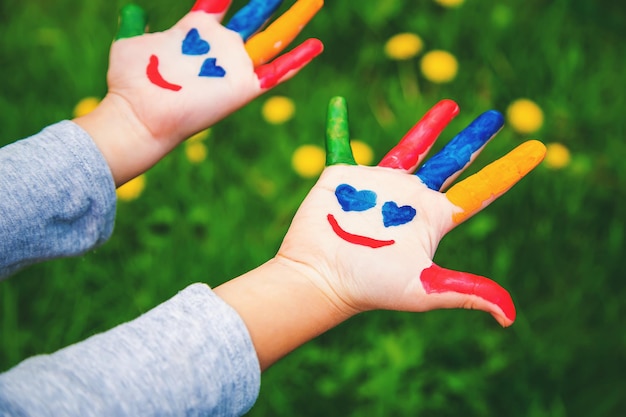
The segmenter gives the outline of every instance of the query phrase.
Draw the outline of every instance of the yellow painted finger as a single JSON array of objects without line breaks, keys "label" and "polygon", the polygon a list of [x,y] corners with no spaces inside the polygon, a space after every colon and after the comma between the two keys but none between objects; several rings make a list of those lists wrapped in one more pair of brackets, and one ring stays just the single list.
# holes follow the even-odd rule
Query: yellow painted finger
[{"label": "yellow painted finger", "polygon": [[448,190],[445,195],[455,205],[464,210],[453,215],[454,224],[460,223],[479,211],[508,190],[542,161],[546,152],[546,147],[541,142],[533,140],[524,143],[503,157],[488,165],[477,173],[458,183]]},{"label": "yellow painted finger", "polygon": [[323,6],[323,0],[299,0],[288,10],[268,27],[263,31],[255,35],[248,40],[245,45],[246,50],[252,60],[254,67],[261,65],[268,62],[276,56],[290,44],[305,26]]}]

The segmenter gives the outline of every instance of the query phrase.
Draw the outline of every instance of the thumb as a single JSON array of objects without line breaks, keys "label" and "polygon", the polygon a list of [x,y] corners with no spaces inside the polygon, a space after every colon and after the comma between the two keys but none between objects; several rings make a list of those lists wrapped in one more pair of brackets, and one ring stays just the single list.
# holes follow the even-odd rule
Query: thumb
[{"label": "thumb", "polygon": [[510,326],[514,322],[516,315],[515,307],[509,293],[497,283],[487,278],[473,274],[445,269],[433,263],[430,267],[423,270],[420,277],[423,288],[428,295],[436,295],[436,308],[462,308],[482,310],[489,313],[504,327]]}]

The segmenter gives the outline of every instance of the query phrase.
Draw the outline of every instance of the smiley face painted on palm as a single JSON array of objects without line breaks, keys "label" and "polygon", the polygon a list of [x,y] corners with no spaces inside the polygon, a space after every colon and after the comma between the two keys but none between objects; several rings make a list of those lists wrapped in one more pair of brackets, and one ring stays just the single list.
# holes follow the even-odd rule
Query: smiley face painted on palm
[{"label": "smiley face painted on palm", "polygon": [[[182,42],[181,51],[184,56],[203,56],[209,54],[211,49],[210,43],[201,37],[199,30],[193,27],[186,35]],[[162,88],[174,91],[180,91],[182,86],[168,81],[164,79],[159,70],[159,60],[158,56],[153,54],[150,58],[146,71],[148,78],[152,84]],[[217,58],[208,56],[204,61],[199,70],[198,77],[211,77],[222,78],[226,76],[226,70],[217,64]]]},{"label": "smiley face painted on palm", "polygon": [[[323,50],[321,42],[311,38],[290,51],[279,55],[289,45],[323,5],[323,0],[299,0],[272,23],[267,22],[281,4],[283,0],[252,0],[233,15],[227,24],[222,25],[221,21],[231,4],[231,0],[197,0],[191,10],[168,31],[145,34],[146,14],[140,7],[132,4],[124,7],[120,15],[120,27],[116,40],[138,38],[129,45],[125,41],[121,54],[127,64],[138,62],[150,84],[164,90],[177,92],[183,89],[192,91],[191,95],[208,85],[205,80],[229,77],[227,82],[220,83],[227,96],[249,94],[248,99],[290,78]],[[113,72],[114,77],[129,78],[126,74],[135,74],[128,65]],[[233,103],[238,108],[242,103]]]},{"label": "smiley face painted on palm", "polygon": [[[378,197],[377,193],[371,190],[359,190],[348,184],[339,184],[335,190],[335,195],[342,210],[347,213],[354,212],[362,212],[378,208]],[[399,206],[395,201],[387,201],[382,204],[380,211],[382,215],[381,220],[385,228],[403,225],[412,221],[415,217],[417,212],[416,209],[409,205]],[[329,212],[327,219],[336,235],[347,242],[373,248],[378,248],[395,244],[395,240],[391,239],[377,239],[373,237],[355,234],[343,229],[333,214]]]}]

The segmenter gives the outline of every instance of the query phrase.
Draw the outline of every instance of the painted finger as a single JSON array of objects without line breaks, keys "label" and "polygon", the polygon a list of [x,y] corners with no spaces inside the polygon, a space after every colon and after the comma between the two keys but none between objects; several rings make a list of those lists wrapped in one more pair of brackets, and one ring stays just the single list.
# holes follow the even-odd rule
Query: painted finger
[{"label": "painted finger", "polygon": [[338,164],[357,165],[352,153],[350,145],[350,139],[347,110],[347,106],[345,98],[341,97],[335,97],[330,100],[328,110],[328,114],[326,136],[326,148],[327,152],[326,159],[326,165],[329,166]]},{"label": "painted finger", "polygon": [[261,89],[267,89],[271,88],[295,75],[296,73],[310,62],[323,51],[323,46],[322,42],[316,39],[309,39],[291,51],[277,58],[273,61],[267,64],[257,67],[255,71],[260,83]]},{"label": "painted finger", "polygon": [[220,22],[224,15],[227,11],[231,4],[231,0],[197,0],[193,6],[190,11],[195,12],[200,11],[212,15]]},{"label": "painted finger", "polygon": [[461,209],[462,211],[453,214],[452,220],[455,224],[459,224],[488,205],[497,198],[503,194],[540,163],[545,156],[546,148],[541,142],[533,140],[524,143],[498,160],[488,165],[478,172],[451,187],[445,194],[450,202]]},{"label": "painted finger", "polygon": [[114,40],[139,36],[145,33],[147,22],[146,14],[142,8],[134,4],[127,4],[120,11],[118,31]]},{"label": "painted finger", "polygon": [[475,158],[490,139],[494,137],[504,124],[504,117],[498,111],[487,111],[478,117],[468,126],[456,136],[435,155],[426,161],[415,174],[431,189],[439,191],[454,180]]},{"label": "painted finger", "polygon": [[226,26],[229,29],[239,33],[243,40],[245,41],[252,35],[262,28],[271,16],[281,4],[283,0],[250,0],[250,2],[236,13],[231,19]]},{"label": "painted finger", "polygon": [[496,282],[484,277],[468,273],[445,269],[433,263],[430,267],[422,271],[420,278],[423,287],[427,294],[437,294],[442,296],[438,302],[438,308],[461,308],[482,310],[489,313],[504,327],[510,326],[516,318],[516,310],[510,294]]},{"label": "painted finger", "polygon": [[412,172],[418,165],[430,149],[440,134],[448,124],[459,112],[459,107],[453,100],[442,100],[430,109],[422,118],[400,141],[397,145],[388,152],[378,165],[380,166],[403,170],[407,172]]},{"label": "painted finger", "polygon": [[300,32],[305,26],[323,6],[323,0],[299,0],[288,10],[263,31],[251,37],[245,45],[246,50],[253,63],[254,67],[267,63],[279,54]]}]

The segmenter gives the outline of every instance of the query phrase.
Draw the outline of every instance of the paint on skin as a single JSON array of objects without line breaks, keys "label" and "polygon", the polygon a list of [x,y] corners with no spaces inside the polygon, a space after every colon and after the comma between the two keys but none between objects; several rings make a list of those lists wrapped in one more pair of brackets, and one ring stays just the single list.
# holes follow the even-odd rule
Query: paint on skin
[{"label": "paint on skin", "polygon": [[157,55],[151,55],[146,71],[148,78],[153,84],[158,86],[162,88],[174,91],[178,91],[182,89],[182,86],[170,83],[163,78],[159,71],[159,61]]},{"label": "paint on skin", "polygon": [[338,236],[347,242],[363,246],[374,248],[378,248],[388,246],[393,244],[396,242],[393,240],[379,240],[371,238],[364,236],[357,235],[347,232],[341,228],[335,218],[332,214],[328,214],[327,219],[333,230]]},{"label": "paint on skin", "polygon": [[326,136],[326,148],[327,152],[326,161],[326,165],[330,166],[338,164],[356,165],[350,145],[347,111],[347,106],[345,98],[341,97],[335,97],[330,100],[328,110]]},{"label": "paint on skin", "polygon": [[335,191],[336,198],[344,211],[364,211],[376,206],[376,200],[377,196],[375,192],[368,190],[362,190],[358,191],[353,187],[347,184],[340,184]]},{"label": "paint on skin", "polygon": [[[359,212],[368,210],[376,206],[376,202],[377,196],[375,192],[370,190],[357,190],[353,187],[347,184],[340,184],[335,191],[336,198],[344,212],[357,211]],[[385,227],[398,226],[409,222],[416,216],[416,210],[410,206],[404,206],[400,207],[394,202],[386,202],[383,206],[382,210],[383,218],[383,223]],[[334,232],[345,241],[359,245],[377,248],[394,244],[395,240],[380,240],[350,233],[342,229],[332,214],[328,214],[327,218]]]},{"label": "paint on skin", "polygon": [[504,193],[541,162],[545,156],[546,148],[541,142],[533,140],[524,143],[503,157],[486,166],[480,171],[455,185],[444,194],[455,205],[459,207],[464,211],[453,214],[453,221],[458,224],[480,210],[484,205]]},{"label": "paint on skin", "polygon": [[191,12],[200,11],[211,14],[216,14],[225,12],[228,8],[230,6],[231,0],[198,0],[194,5],[191,10]]},{"label": "paint on skin", "polygon": [[302,29],[314,16],[319,11],[323,5],[323,0],[301,0],[296,2],[293,6],[277,19],[265,30],[250,38],[245,45],[246,50],[252,61],[254,67],[264,64],[280,53],[288,44],[292,42]]},{"label": "paint on skin", "polygon": [[399,207],[395,202],[390,201],[385,203],[382,208],[383,220],[384,227],[398,226],[412,221],[416,214],[416,210],[412,207],[407,205]]},{"label": "paint on skin", "polygon": [[239,33],[243,40],[245,41],[262,27],[281,4],[283,0],[251,0],[248,4],[239,10],[231,19],[225,27],[238,33]]},{"label": "paint on skin", "polygon": [[185,55],[202,55],[207,54],[210,50],[210,43],[200,37],[199,31],[195,28],[192,28],[187,34],[182,44],[182,53]]},{"label": "paint on skin", "polygon": [[260,66],[254,69],[262,89],[269,89],[275,86],[282,81],[285,80],[295,73],[323,51],[323,44],[318,39],[309,39],[291,51],[277,58],[270,63]]},{"label": "paint on skin", "polygon": [[410,171],[416,167],[421,156],[425,154],[433,144],[439,135],[447,125],[459,112],[459,108],[457,104],[451,100],[442,100],[426,113],[422,118],[401,140],[395,147],[391,149],[378,165],[382,167],[386,167]]},{"label": "paint on skin", "polygon": [[437,294],[451,292],[476,296],[498,306],[509,320],[514,321],[516,316],[515,308],[512,300],[508,292],[494,282],[484,277],[463,272],[448,270],[440,267],[433,263],[430,267],[423,270],[420,276],[420,279],[427,294]]},{"label": "paint on skin", "polygon": [[504,118],[499,112],[491,110],[484,113],[477,118],[467,127],[456,136],[440,151],[426,162],[415,174],[421,179],[423,183],[433,190],[439,191],[447,179],[464,168],[470,163],[472,156],[488,142],[502,127],[504,123]]},{"label": "paint on skin", "polygon": [[216,77],[221,78],[225,76],[226,72],[223,67],[216,64],[216,58],[209,58],[204,61],[200,71],[199,76],[208,77]]},{"label": "paint on skin", "polygon": [[128,4],[121,9],[120,13],[119,28],[116,36],[116,40],[138,36],[143,34],[145,30],[147,18],[146,19],[146,14],[142,8],[133,4]]}]

